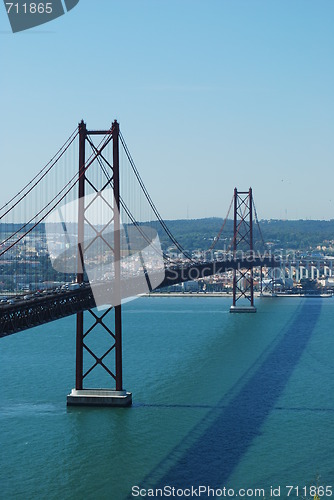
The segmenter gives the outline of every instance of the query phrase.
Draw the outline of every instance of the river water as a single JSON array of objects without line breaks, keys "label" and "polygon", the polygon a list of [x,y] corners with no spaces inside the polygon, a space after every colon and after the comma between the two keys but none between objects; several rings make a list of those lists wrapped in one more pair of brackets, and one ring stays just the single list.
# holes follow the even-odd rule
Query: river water
[{"label": "river water", "polygon": [[[66,408],[66,396],[74,385],[75,318],[71,317],[0,339],[0,415],[1,443],[0,466],[0,499],[133,499],[138,489],[157,498],[164,486],[175,487],[174,496],[188,493],[188,488],[210,487],[223,497],[241,496],[239,489],[248,489],[248,497],[255,496],[256,489],[263,489],[267,497],[289,498],[287,486],[295,486],[290,498],[310,497],[310,485],[327,486],[327,499],[334,481],[334,299],[306,298],[260,298],[256,300],[257,314],[229,314],[230,298],[186,297],[142,297],[123,306],[123,367],[125,388],[133,393],[133,407],[124,409],[88,408]],[[102,332],[94,341],[102,345],[108,341]],[[106,385],[97,371],[95,384]],[[201,498],[210,497],[204,491]]]}]

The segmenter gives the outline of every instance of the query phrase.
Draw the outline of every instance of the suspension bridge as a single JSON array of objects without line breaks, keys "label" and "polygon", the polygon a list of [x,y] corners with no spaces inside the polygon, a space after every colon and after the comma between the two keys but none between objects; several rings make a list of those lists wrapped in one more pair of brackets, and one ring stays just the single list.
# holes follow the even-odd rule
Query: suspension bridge
[{"label": "suspension bridge", "polygon": [[[229,271],[233,272],[233,301],[230,312],[257,312],[254,305],[253,272],[254,267],[277,267],[281,263],[264,252],[264,244],[251,189],[244,191],[235,190],[227,215],[209,250],[214,250],[223,233],[226,222],[233,206],[233,236],[228,247],[219,259],[196,259],[185,250],[169,229],[153,201],[141,177],[116,120],[108,130],[88,130],[83,120],[52,159],[17,193],[0,210],[0,258],[2,298],[0,305],[0,338],[71,315],[76,315],[76,377],[75,388],[67,398],[68,405],[89,405],[126,406],[131,404],[132,394],[124,389],[122,377],[122,302],[128,298],[160,288]],[[98,366],[109,376],[114,387],[106,389],[86,388],[90,375]],[[86,340],[100,329],[107,333],[110,342],[102,356],[97,354]],[[170,258],[161,245],[159,235],[164,234],[179,253],[179,258]],[[254,248],[254,231],[256,227],[260,236],[261,250]]]}]

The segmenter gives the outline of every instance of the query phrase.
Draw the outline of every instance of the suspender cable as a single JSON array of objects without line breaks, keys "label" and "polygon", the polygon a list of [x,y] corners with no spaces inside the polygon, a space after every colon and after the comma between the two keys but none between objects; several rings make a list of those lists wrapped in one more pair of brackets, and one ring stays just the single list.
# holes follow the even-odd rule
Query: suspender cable
[{"label": "suspender cable", "polygon": [[253,196],[253,205],[255,217],[256,222],[259,230],[262,243],[265,248],[265,244],[263,236],[261,229],[260,223],[259,222],[255,205],[254,198]]},{"label": "suspender cable", "polygon": [[[152,241],[147,237],[140,224],[138,223],[128,207],[120,195],[120,202],[122,207],[131,221],[138,230],[148,244],[155,250],[157,254],[160,254],[160,249],[152,245]],[[113,187],[113,180],[110,176],[103,163],[100,157],[97,155],[97,160],[108,182],[106,183]],[[89,143],[94,151],[98,151],[97,150],[91,139],[87,137]],[[107,165],[111,167],[110,163],[102,156],[103,160],[107,163]],[[169,258],[163,252],[163,257],[166,261]]]},{"label": "suspender cable", "polygon": [[[8,247],[0,253],[0,257],[13,247],[41,223],[60,203],[75,186],[79,181],[80,176],[76,173],[71,179],[54,197],[49,203],[45,206],[33,217],[10,236],[5,239],[1,244],[5,243],[28,226],[33,220],[37,218],[48,208],[50,209],[23,234],[13,243]],[[86,175],[84,174],[95,160],[99,153],[95,154],[92,154],[85,164],[85,168],[82,175]],[[108,134],[106,141],[104,137],[99,145],[103,144],[98,151],[102,151],[107,145],[111,139]],[[52,205],[52,204],[65,190],[65,193]],[[69,185],[77,178],[73,184],[74,185]],[[104,144],[101,143],[105,140]],[[51,204],[52,206],[49,208]]]}]

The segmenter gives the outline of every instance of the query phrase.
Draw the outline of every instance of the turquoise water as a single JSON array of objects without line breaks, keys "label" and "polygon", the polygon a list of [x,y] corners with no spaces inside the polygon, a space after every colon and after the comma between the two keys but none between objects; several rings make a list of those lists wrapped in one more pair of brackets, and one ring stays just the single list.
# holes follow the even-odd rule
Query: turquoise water
[{"label": "turquoise water", "polygon": [[[257,300],[258,314],[229,314],[230,298],[151,297],[138,299],[125,305],[123,310],[124,386],[133,393],[133,407],[126,409],[66,409],[66,396],[74,385],[75,321],[72,317],[0,339],[0,414],[1,436],[0,472],[0,498],[12,499],[120,499],[131,498],[131,488],[135,485],[148,489],[169,485],[181,488],[204,485],[214,488],[263,488],[270,499],[270,486],[281,487],[281,498],[287,498],[285,486],[333,485],[334,481],[334,299],[266,298]],[[102,335],[95,340],[102,344],[105,340]]]}]

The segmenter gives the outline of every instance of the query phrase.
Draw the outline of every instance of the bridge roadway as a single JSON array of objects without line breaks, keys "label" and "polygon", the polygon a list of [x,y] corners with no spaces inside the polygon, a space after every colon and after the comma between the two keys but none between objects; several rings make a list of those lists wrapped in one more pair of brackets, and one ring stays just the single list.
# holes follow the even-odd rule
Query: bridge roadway
[{"label": "bridge roadway", "polygon": [[[75,314],[75,313],[96,307],[93,294],[90,285],[86,283],[78,289],[58,292],[50,290],[47,294],[38,295],[26,300],[21,296],[14,298],[12,303],[0,304],[0,337],[2,337]],[[276,267],[281,264],[272,257],[254,257],[250,259],[231,259],[227,260],[195,263],[187,266],[174,266],[165,269],[165,278],[159,288],[197,279],[239,268],[262,267]],[[122,282],[122,298],[134,295],[124,291]],[[105,289],[109,282],[104,282],[101,286]]]}]

